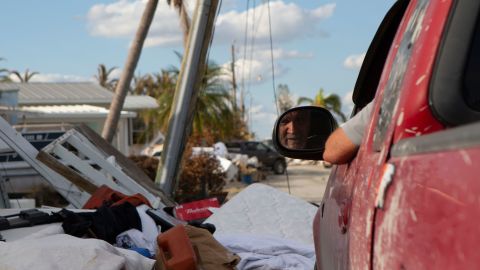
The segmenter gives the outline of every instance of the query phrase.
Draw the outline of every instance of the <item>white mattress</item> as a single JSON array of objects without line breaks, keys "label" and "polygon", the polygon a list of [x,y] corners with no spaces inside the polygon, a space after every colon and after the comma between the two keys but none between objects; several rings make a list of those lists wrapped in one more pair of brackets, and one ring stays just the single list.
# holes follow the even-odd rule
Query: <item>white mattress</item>
[{"label": "white mattress", "polygon": [[214,224],[216,228],[215,234],[228,234],[243,233],[274,236],[299,242],[313,245],[312,226],[314,216],[318,208],[303,200],[266,185],[260,184],[252,184],[236,195],[229,201],[220,208],[215,211],[205,222]]}]

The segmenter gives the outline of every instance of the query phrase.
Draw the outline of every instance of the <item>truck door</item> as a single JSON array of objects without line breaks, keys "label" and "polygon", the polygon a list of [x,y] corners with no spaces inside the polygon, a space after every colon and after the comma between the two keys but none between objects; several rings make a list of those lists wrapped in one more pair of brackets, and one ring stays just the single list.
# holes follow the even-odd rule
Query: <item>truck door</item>
[{"label": "truck door", "polygon": [[374,134],[373,149],[389,152],[382,163],[385,170],[371,183],[375,189],[375,211],[373,225],[373,252],[372,269],[480,269],[480,255],[477,251],[480,234],[478,228],[480,213],[480,166],[480,95],[478,91],[480,84],[480,1],[437,1],[417,0],[412,18],[412,35],[408,35],[408,28],[400,47],[396,65],[403,63],[406,68],[398,82],[386,88],[382,100],[382,105]]},{"label": "truck door", "polygon": [[[364,244],[369,247],[370,233],[365,234],[365,228],[358,225],[364,223],[372,223],[374,213],[367,208],[358,207],[363,204],[363,192],[368,192],[368,190],[357,191],[356,185],[367,182],[375,166],[374,162],[380,154],[364,147],[365,139],[361,146],[357,157],[348,164],[333,167],[321,204],[314,221],[313,228],[317,262],[317,269],[364,269],[363,265],[369,266],[370,248],[364,248]],[[356,108],[354,112],[357,112],[374,98],[384,67],[390,66],[392,61],[386,60],[390,51],[397,51],[392,45],[397,32],[408,5],[409,1],[402,0],[396,2],[386,15],[378,29],[373,40],[370,45],[356,83],[353,97]],[[352,254],[350,245],[352,240],[359,248]],[[355,263],[351,264],[352,259]]]}]

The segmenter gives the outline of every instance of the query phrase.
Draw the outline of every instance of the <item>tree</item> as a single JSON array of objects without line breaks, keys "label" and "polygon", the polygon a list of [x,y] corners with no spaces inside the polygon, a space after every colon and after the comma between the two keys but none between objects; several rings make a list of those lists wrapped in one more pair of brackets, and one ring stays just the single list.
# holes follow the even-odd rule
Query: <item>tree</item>
[{"label": "tree", "polygon": [[[173,71],[169,70],[162,70],[161,73],[151,75],[137,76],[134,80],[133,93],[140,95],[148,95],[154,98],[158,101],[161,99],[162,94],[168,92],[172,98],[175,90],[177,74]],[[169,111],[165,113],[164,109],[166,104],[160,104],[160,108],[140,111],[139,115],[142,120],[145,131],[137,138],[139,142],[144,142],[154,137],[157,131],[166,131]]]},{"label": "tree", "polygon": [[190,18],[187,13],[186,10],[185,3],[181,0],[167,0],[168,5],[170,5],[174,7],[178,12],[180,20],[180,25],[182,29],[183,33],[183,40],[184,46],[186,49],[188,39],[188,35],[190,30]]},{"label": "tree", "polygon": [[[9,70],[5,68],[1,68],[0,71],[0,82],[11,82],[11,80],[9,76],[10,75],[10,71]],[[4,58],[0,58],[0,61],[6,60]]]},{"label": "tree", "polygon": [[95,77],[100,85],[105,88],[109,90],[114,91],[118,79],[111,79],[109,78],[111,74],[118,67],[113,67],[107,70],[106,66],[104,64],[100,64],[97,69],[97,75],[95,75]]},{"label": "tree", "polygon": [[[202,79],[193,122],[193,136],[197,135],[201,136],[211,136],[216,140],[228,138],[234,135],[234,116],[230,96],[227,90],[225,83],[222,79],[224,73],[223,68],[212,62],[210,62],[207,67],[206,73]],[[157,101],[160,107],[148,113],[155,115],[149,115],[149,119],[155,119],[157,127],[162,131],[167,131],[169,115],[172,108],[176,81],[177,80],[179,71],[175,68],[171,68],[169,71],[162,71],[159,90],[161,88]]]},{"label": "tree", "polygon": [[146,6],[143,14],[135,37],[129,52],[124,69],[123,70],[115,91],[115,95],[110,108],[102,133],[102,137],[108,142],[112,142],[115,132],[117,128],[122,108],[137,64],[149,29],[153,19],[158,2],[158,0],[149,0]]},{"label": "tree", "polygon": [[341,118],[342,121],[345,122],[346,118],[344,114],[342,113],[341,108],[341,99],[338,95],[334,94],[331,94],[327,96],[325,96],[323,87],[322,89],[321,87],[318,92],[313,99],[305,97],[300,97],[297,101],[297,105],[299,105],[303,103],[307,103],[311,105],[318,106],[325,108],[331,111]]},{"label": "tree", "polygon": [[12,71],[10,71],[10,75],[11,74],[18,78],[21,83],[28,83],[31,79],[34,76],[40,73],[36,72],[29,72],[29,69],[26,69],[26,70],[23,75],[23,76],[17,71],[16,70]]},{"label": "tree", "polygon": [[278,90],[278,105],[280,113],[282,113],[286,111],[294,106],[294,102],[291,95],[288,85],[284,84],[279,84],[277,88]]}]

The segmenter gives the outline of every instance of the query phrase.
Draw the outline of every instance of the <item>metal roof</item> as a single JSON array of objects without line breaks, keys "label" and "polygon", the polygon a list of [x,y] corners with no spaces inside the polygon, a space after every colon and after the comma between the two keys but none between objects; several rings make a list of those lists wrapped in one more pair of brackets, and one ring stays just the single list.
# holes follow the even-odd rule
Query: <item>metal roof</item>
[{"label": "metal roof", "polygon": [[[104,118],[108,115],[109,110],[102,107],[95,106],[89,105],[52,105],[48,106],[23,106],[19,109],[23,112],[33,113],[34,118],[45,118],[60,117],[79,118],[90,117],[95,118],[99,117]],[[131,118],[136,116],[136,112],[121,111],[121,117],[127,117]]]},{"label": "metal roof", "polygon": [[[49,105],[82,105],[84,104],[100,106],[108,108],[112,101],[114,93],[93,82],[58,82],[52,83],[33,82],[29,83],[0,83],[0,91],[6,91],[19,90],[19,98],[18,102],[20,106]],[[159,107],[156,100],[149,96],[135,96],[127,95],[124,105],[124,109],[129,110],[150,109]]]},{"label": "metal roof", "polygon": [[113,97],[113,93],[102,87],[94,83],[88,82],[82,82],[76,83],[69,82],[67,83],[0,83],[0,89],[19,89],[19,105],[45,105],[68,104],[92,104],[104,106],[110,104]]},{"label": "metal roof", "polygon": [[158,108],[158,105],[157,100],[150,96],[132,96],[128,95],[126,97],[123,109],[128,110],[149,109],[153,109]]}]

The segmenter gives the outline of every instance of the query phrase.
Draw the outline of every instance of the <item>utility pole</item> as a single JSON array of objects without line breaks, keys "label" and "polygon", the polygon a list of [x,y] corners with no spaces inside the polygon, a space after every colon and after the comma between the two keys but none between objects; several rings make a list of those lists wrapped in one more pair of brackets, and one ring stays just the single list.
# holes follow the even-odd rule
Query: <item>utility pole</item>
[{"label": "utility pole", "polygon": [[236,79],[235,70],[235,53],[234,44],[232,44],[231,48],[232,60],[231,64],[232,78],[233,98],[232,100],[234,112],[236,115],[237,109],[236,93],[237,91]]},{"label": "utility pole", "polygon": [[155,184],[161,188],[165,193],[173,197],[177,184],[179,169],[186,143],[192,127],[195,106],[200,88],[201,81],[205,73],[207,53],[212,36],[214,22],[219,0],[205,0],[201,1],[197,1],[195,13],[190,30],[187,44],[175,92],[173,106],[170,114],[168,130],[155,181]]}]

